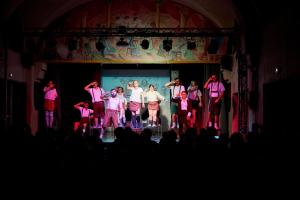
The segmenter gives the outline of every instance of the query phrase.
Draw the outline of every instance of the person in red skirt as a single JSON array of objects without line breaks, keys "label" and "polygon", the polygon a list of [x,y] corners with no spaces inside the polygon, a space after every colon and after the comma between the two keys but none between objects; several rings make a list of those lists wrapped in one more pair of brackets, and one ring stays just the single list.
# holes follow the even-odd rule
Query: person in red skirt
[{"label": "person in red skirt", "polygon": [[44,88],[43,90],[44,92],[44,106],[45,116],[46,128],[53,128],[53,118],[55,107],[55,100],[58,96],[57,91],[54,84],[52,80],[50,80]]},{"label": "person in red skirt", "polygon": [[145,97],[147,98],[148,104],[149,119],[148,123],[148,127],[156,127],[157,123],[157,113],[159,110],[159,101],[163,100],[164,102],[165,98],[157,91],[156,92],[154,85],[150,84],[149,86],[149,90],[145,92]]},{"label": "person in red skirt", "polygon": [[131,90],[130,102],[129,107],[130,110],[132,115],[131,119],[132,123],[132,128],[138,128],[141,126],[140,123],[140,110],[141,104],[143,109],[145,107],[144,100],[144,93],[142,88],[138,86],[140,85],[139,84],[137,80],[132,81],[134,82],[129,82],[126,89]]}]

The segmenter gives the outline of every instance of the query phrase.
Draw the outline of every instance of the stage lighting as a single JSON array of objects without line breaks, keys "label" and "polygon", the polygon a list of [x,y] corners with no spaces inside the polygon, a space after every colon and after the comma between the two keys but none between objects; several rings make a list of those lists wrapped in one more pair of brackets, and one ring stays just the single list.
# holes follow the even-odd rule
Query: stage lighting
[{"label": "stage lighting", "polygon": [[105,48],[105,47],[102,41],[100,40],[98,41],[97,41],[95,45],[96,45],[96,49],[99,51],[103,51]]},{"label": "stage lighting", "polygon": [[143,49],[148,49],[149,47],[149,41],[145,39],[140,43],[142,44],[140,44]]},{"label": "stage lighting", "polygon": [[188,50],[192,50],[196,48],[196,43],[193,41],[189,40],[188,42],[187,40],[187,48]]},{"label": "stage lighting", "polygon": [[127,41],[124,41],[124,38],[120,38],[120,40],[115,44],[118,46],[128,46],[129,45]]},{"label": "stage lighting", "polygon": [[164,40],[163,41],[163,49],[168,52],[172,49],[172,40],[166,39]]},{"label": "stage lighting", "polygon": [[68,47],[69,51],[72,51],[77,49],[77,40],[76,40],[72,38],[68,40]]}]

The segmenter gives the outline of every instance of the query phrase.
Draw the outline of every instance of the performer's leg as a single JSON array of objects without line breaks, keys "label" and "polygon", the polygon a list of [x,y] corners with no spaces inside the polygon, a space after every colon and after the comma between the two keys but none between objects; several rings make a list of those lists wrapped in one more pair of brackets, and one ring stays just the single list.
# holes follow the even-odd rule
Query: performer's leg
[{"label": "performer's leg", "polygon": [[132,128],[136,128],[137,124],[136,126],[136,112],[132,111],[131,121],[132,123]]},{"label": "performer's leg", "polygon": [[118,112],[116,112],[112,114],[112,120],[114,128],[117,128],[118,126]]},{"label": "performer's leg", "polygon": [[96,115],[94,117],[94,127],[98,127],[98,117],[100,116]]},{"label": "performer's leg", "polygon": [[121,126],[122,124],[122,118],[121,111],[118,112],[118,118],[117,116],[118,120],[118,126]]},{"label": "performer's leg", "polygon": [[98,128],[101,128],[103,126],[104,122],[104,117],[101,117],[100,120],[100,125],[99,123]]},{"label": "performer's leg", "polygon": [[125,114],[125,110],[121,109],[121,111],[117,113],[120,115],[118,117],[120,127],[121,126],[125,126],[126,122]]},{"label": "performer's leg", "polygon": [[136,112],[136,128],[140,128],[141,127],[140,122],[141,121],[140,118],[140,107]]},{"label": "performer's leg", "polygon": [[122,119],[121,121],[125,127],[126,124],[126,121],[125,110],[122,110],[121,119]]},{"label": "performer's leg", "polygon": [[209,118],[208,127],[212,127],[213,116],[212,112],[209,112]]},{"label": "performer's leg", "polygon": [[45,118],[46,128],[50,127],[50,121],[49,116],[49,114],[50,116],[49,111],[45,111]]},{"label": "performer's leg", "polygon": [[149,114],[148,127],[152,126],[153,122],[153,110],[148,110]]},{"label": "performer's leg", "polygon": [[136,115],[136,128],[140,128],[141,126],[141,119],[140,115]]},{"label": "performer's leg", "polygon": [[174,112],[172,115],[172,124],[171,128],[176,128],[177,116],[176,112],[175,114]]},{"label": "performer's leg", "polygon": [[83,128],[82,131],[84,135],[86,131],[87,123],[83,123],[82,126]]},{"label": "performer's leg", "polygon": [[102,128],[104,123],[104,119],[106,114],[105,111],[105,107],[104,102],[101,102],[99,108],[99,112],[98,110],[100,118],[100,122],[97,126],[98,128]]},{"label": "performer's leg", "polygon": [[49,128],[53,128],[53,121],[54,115],[53,117],[54,112],[53,111],[49,111]]},{"label": "performer's leg", "polygon": [[152,110],[153,112],[153,118],[152,116],[153,122],[152,127],[156,127],[157,117],[157,110]]},{"label": "performer's leg", "polygon": [[174,128],[176,128],[176,124],[178,116],[177,117],[178,107],[174,102],[171,102],[171,126],[172,130]]},{"label": "performer's leg", "polygon": [[183,116],[178,116],[178,120],[179,128],[177,136],[177,139],[181,139],[182,138],[183,130]]},{"label": "performer's leg", "polygon": [[214,118],[215,116],[214,127],[215,129],[219,129],[219,116],[220,115],[216,114],[215,114]]},{"label": "performer's leg", "polygon": [[192,109],[192,115],[190,121],[190,127],[194,127],[196,120],[196,109]]}]

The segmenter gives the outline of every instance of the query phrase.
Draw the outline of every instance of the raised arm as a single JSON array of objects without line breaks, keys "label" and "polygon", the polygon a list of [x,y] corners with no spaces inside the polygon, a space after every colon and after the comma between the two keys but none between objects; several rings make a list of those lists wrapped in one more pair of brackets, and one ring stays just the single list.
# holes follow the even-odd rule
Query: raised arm
[{"label": "raised arm", "polygon": [[52,86],[48,86],[48,85],[44,87],[43,91],[46,93],[47,92],[51,90],[55,87],[54,84]]},{"label": "raised arm", "polygon": [[212,77],[208,77],[210,78],[205,82],[204,87],[204,89],[208,89],[208,84],[212,81]]},{"label": "raised arm", "polygon": [[51,88],[47,86],[45,86],[43,90],[45,93],[49,91]]},{"label": "raised arm", "polygon": [[133,83],[131,82],[130,81],[127,85],[127,89],[130,90],[134,89],[133,88]]},{"label": "raised arm", "polygon": [[74,105],[75,110],[76,109],[80,109],[80,105],[83,105],[84,102],[80,102]]},{"label": "raised arm", "polygon": [[173,79],[172,81],[165,84],[164,86],[168,88],[171,88],[169,87],[175,84],[175,81]]},{"label": "raised arm", "polygon": [[92,82],[90,83],[84,87],[84,91],[85,89],[88,93],[89,92],[89,88],[97,82]]}]

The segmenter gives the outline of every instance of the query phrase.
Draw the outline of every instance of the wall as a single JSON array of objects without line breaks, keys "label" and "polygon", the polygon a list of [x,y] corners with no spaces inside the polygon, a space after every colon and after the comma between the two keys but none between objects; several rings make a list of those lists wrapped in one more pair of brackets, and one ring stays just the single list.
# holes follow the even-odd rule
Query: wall
[{"label": "wall", "polygon": [[[288,7],[284,7],[277,13],[277,17],[270,23],[267,25],[263,31],[263,42],[261,52],[261,61],[259,67],[259,94],[258,111],[256,115],[257,122],[262,125],[263,123],[263,88],[264,84],[274,82],[279,80],[288,79],[292,77],[300,77],[300,67],[299,50],[300,40],[299,36],[300,32],[299,15],[296,11],[297,7],[293,7],[293,5],[289,5]],[[278,91],[278,95],[282,95],[282,91]],[[276,74],[275,67],[278,67],[278,71]]]}]

